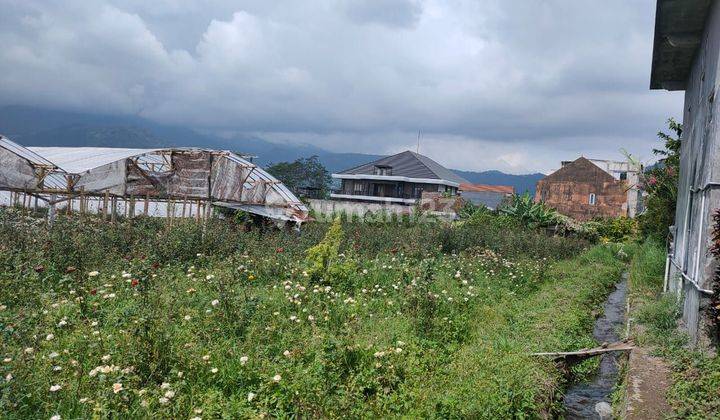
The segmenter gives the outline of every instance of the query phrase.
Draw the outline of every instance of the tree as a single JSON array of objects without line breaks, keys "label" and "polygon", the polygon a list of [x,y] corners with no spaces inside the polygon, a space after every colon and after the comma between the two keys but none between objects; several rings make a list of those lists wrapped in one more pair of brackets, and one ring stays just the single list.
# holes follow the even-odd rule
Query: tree
[{"label": "tree", "polygon": [[677,199],[680,159],[680,153],[682,130],[682,125],[671,118],[668,122],[668,126],[671,131],[670,135],[659,131],[658,136],[663,143],[663,149],[653,149],[654,154],[661,157],[656,165],[644,173],[641,181],[643,189],[647,192],[645,203],[645,211],[639,218],[639,225],[641,233],[647,237],[653,237],[657,239],[665,239],[668,235],[668,229],[674,222]]},{"label": "tree", "polygon": [[292,162],[282,162],[270,165],[267,169],[268,172],[280,180],[291,190],[299,196],[308,196],[317,198],[326,196],[329,190],[331,182],[331,178],[329,173],[325,167],[320,163],[318,156],[313,156],[309,158],[300,158]]}]

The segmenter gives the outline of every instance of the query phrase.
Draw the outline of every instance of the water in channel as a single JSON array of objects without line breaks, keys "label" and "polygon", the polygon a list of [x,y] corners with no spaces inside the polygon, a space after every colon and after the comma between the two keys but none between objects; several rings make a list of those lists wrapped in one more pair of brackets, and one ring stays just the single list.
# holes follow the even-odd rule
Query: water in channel
[{"label": "water in channel", "polygon": [[[586,382],[573,384],[567,391],[564,398],[567,419],[607,419],[612,417],[606,415],[601,417],[596,407],[601,411],[608,408],[611,403],[610,396],[618,380],[618,358],[622,356],[617,352],[602,354],[598,372]],[[620,340],[618,332],[622,330],[625,320],[627,285],[627,279],[625,275],[622,281],[616,284],[615,289],[609,296],[604,305],[604,314],[595,321],[593,335],[598,343],[613,343]]]}]

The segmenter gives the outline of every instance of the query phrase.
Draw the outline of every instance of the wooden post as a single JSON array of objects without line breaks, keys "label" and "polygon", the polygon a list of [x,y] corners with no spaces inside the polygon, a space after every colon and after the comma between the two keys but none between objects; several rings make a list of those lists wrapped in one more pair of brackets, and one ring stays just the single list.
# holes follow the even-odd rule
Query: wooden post
[{"label": "wooden post", "polygon": [[182,208],[182,218],[184,219],[186,216],[186,211],[187,197],[186,195],[183,201]]},{"label": "wooden post", "polygon": [[111,205],[111,223],[116,223],[117,215],[117,197],[113,196],[111,200],[112,204]]},{"label": "wooden post", "polygon": [[102,218],[103,220],[107,220],[108,212],[109,196],[109,192],[110,191],[106,190],[103,198],[102,213]]},{"label": "wooden post", "polygon": [[200,209],[201,204],[200,203],[200,199],[196,200],[196,208],[197,206],[196,215],[196,222],[200,223],[200,215],[201,207]]},{"label": "wooden post", "polygon": [[131,195],[130,199],[129,212],[128,210],[129,216],[130,218],[134,218],[135,214],[135,200],[134,196]]},{"label": "wooden post", "polygon": [[144,208],[143,212],[145,216],[148,216],[149,208],[149,194],[146,194],[146,195],[144,203]]},{"label": "wooden post", "polygon": [[53,193],[50,197],[48,215],[48,223],[51,227],[52,226],[55,220],[56,216],[56,203],[55,205],[56,195],[54,194]]}]

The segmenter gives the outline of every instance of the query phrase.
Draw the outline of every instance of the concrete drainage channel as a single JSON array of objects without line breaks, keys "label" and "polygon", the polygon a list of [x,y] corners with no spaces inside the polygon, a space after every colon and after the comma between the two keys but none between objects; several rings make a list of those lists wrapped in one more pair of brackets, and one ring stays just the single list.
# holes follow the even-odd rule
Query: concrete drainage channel
[{"label": "concrete drainage channel", "polygon": [[[608,419],[613,418],[611,403],[611,395],[619,379],[619,360],[626,355],[621,352],[608,352],[601,355],[600,367],[597,373],[588,381],[571,385],[566,392],[563,399],[567,419]],[[627,274],[623,274],[623,280],[616,284],[615,289],[609,296],[604,305],[604,314],[596,320],[593,333],[594,338],[600,343],[614,343],[620,341],[618,331],[622,330],[625,324],[627,289]]]}]

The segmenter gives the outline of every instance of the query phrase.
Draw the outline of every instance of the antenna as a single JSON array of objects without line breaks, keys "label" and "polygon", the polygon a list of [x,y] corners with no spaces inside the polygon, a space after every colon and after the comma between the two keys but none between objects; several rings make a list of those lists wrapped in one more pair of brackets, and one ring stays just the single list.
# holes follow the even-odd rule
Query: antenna
[{"label": "antenna", "polygon": [[422,135],[422,132],[420,128],[418,131],[417,140],[417,144],[416,153],[418,153],[419,155],[420,143]]}]

